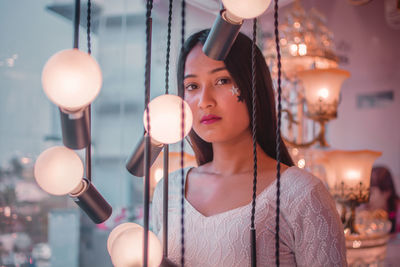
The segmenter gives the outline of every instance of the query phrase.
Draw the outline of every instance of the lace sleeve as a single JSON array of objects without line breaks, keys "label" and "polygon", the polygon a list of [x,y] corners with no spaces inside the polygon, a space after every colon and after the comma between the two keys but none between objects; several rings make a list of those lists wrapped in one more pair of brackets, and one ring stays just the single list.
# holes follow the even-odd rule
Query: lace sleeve
[{"label": "lace sleeve", "polygon": [[297,214],[293,222],[295,242],[295,253],[296,261],[298,266],[333,266],[338,267],[347,266],[345,242],[342,223],[341,222],[333,200],[323,183],[319,181],[304,195],[304,199],[298,203]]},{"label": "lace sleeve", "polygon": [[152,230],[157,236],[160,231],[162,223],[162,190],[163,179],[161,179],[158,183],[155,189],[153,194],[152,207],[152,213],[151,222]]}]

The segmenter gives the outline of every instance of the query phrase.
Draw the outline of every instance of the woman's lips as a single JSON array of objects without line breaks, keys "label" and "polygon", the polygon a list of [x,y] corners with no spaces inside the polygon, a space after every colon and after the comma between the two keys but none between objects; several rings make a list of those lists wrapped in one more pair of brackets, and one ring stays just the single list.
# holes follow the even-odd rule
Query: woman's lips
[{"label": "woman's lips", "polygon": [[216,122],[222,119],[220,118],[222,117],[220,117],[213,115],[205,115],[207,116],[203,116],[200,121],[203,124],[211,124]]}]

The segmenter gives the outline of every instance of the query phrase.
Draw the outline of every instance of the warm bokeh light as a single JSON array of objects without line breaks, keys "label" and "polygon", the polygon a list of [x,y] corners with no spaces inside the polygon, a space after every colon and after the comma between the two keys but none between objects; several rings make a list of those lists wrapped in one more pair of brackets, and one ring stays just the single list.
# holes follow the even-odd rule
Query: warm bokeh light
[{"label": "warm bokeh light", "polygon": [[323,99],[327,99],[329,95],[329,90],[326,88],[321,88],[318,92],[318,96]]},{"label": "warm bokeh light", "polygon": [[348,169],[344,175],[344,180],[355,180],[360,181],[361,175],[360,171],[358,170],[353,170],[349,169],[349,171]]},{"label": "warm bokeh light", "polygon": [[[298,72],[298,76],[302,83],[305,89],[305,96],[308,110],[310,114],[317,114],[322,110],[332,116],[336,117],[336,111],[339,100],[339,96],[341,87],[343,82],[349,77],[350,77],[350,73],[347,71],[335,68],[329,69],[315,69]],[[325,97],[321,98],[321,92],[320,92],[322,88],[328,92],[322,93]],[[330,106],[328,111],[327,106]]]},{"label": "warm bokeh light", "polygon": [[298,48],[296,44],[291,44],[290,47],[290,51],[292,56],[297,56],[297,54]]},{"label": "warm bokeh light", "polygon": [[300,56],[303,56],[307,54],[307,48],[306,44],[299,44],[298,47],[298,52]]},{"label": "warm bokeh light", "polygon": [[50,100],[58,106],[68,111],[76,111],[90,104],[95,99],[99,92],[102,84],[102,76],[100,68],[96,61],[88,54],[77,49],[70,49],[61,51],[53,55],[46,63],[43,69],[42,76],[42,83],[44,91]]},{"label": "warm bokeh light", "polygon": [[284,46],[287,44],[287,39],[283,38],[280,39],[280,44]]},{"label": "warm bokeh light", "polygon": [[264,13],[270,4],[272,0],[249,0],[245,1],[241,0],[222,0],[223,3],[225,8],[230,12],[236,16],[245,19],[251,19],[259,16]]},{"label": "warm bokeh light", "polygon": [[11,215],[11,208],[8,206],[7,205],[4,209],[4,216],[6,217],[10,217]]},{"label": "warm bokeh light", "polygon": [[45,191],[53,195],[64,195],[69,193],[79,186],[82,180],[84,169],[82,161],[76,153],[72,150],[62,146],[55,147],[51,147],[40,154],[35,163],[34,170],[34,176],[39,186]]},{"label": "warm bokeh light", "polygon": [[325,152],[323,158],[319,160],[325,168],[327,181],[328,185],[331,190],[340,190],[342,181],[347,188],[357,187],[361,182],[364,187],[369,188],[371,172],[374,161],[382,154],[381,152],[366,150],[358,151],[354,151],[334,150]]},{"label": "warm bokeh light", "polygon": [[[166,144],[171,144],[182,140],[181,135],[181,123],[182,101],[184,101],[185,127],[184,135],[186,136],[192,128],[193,116],[188,104],[178,96],[172,95],[161,95],[152,100],[149,104],[150,116],[150,134],[152,138],[161,143]],[[143,120],[146,131],[148,130],[147,121],[146,117],[147,113],[145,110],[143,117]]]},{"label": "warm bokeh light", "polygon": [[298,160],[297,167],[298,165],[298,167],[303,169],[304,168],[306,163],[305,160],[306,159],[302,159]]},{"label": "warm bokeh light", "polygon": [[141,227],[141,226],[135,223],[129,222],[125,223],[123,223],[114,228],[110,233],[107,242],[107,249],[109,254],[111,255],[111,249],[116,238],[118,238],[119,235],[126,230],[133,228]]},{"label": "warm bokeh light", "polygon": [[[120,233],[114,241],[111,247],[111,258],[112,262],[115,267],[143,266],[143,235],[144,229],[141,227],[136,227],[132,228],[129,228]],[[155,234],[149,231],[149,235],[148,262],[148,267],[158,267],[161,262],[162,258],[162,247],[160,242]]]}]

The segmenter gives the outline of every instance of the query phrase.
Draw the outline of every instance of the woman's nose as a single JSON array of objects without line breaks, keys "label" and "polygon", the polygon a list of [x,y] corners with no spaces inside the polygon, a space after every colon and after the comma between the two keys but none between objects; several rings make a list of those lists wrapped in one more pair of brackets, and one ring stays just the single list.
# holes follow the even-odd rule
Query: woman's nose
[{"label": "woman's nose", "polygon": [[198,106],[199,108],[204,109],[209,108],[215,106],[216,103],[214,95],[212,86],[208,86],[206,85],[201,88],[201,92],[199,97]]}]

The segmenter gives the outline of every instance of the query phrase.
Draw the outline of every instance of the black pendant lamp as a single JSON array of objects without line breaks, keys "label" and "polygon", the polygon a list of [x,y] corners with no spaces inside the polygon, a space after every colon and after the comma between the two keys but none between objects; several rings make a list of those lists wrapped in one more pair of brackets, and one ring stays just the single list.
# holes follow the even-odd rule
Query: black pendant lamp
[{"label": "black pendant lamp", "polygon": [[[91,170],[91,109],[90,104],[99,92],[102,83],[100,67],[90,55],[91,51],[90,44],[90,22],[91,2],[88,0],[87,32],[88,48],[88,54],[78,50],[80,13],[80,0],[75,0],[74,30],[74,45],[72,50],[64,50],[52,56],[48,61],[43,69],[42,80],[45,93],[60,109],[63,140],[65,146],[53,147],[46,150],[37,158],[34,171],[36,180],[41,188],[52,195],[64,195],[68,194],[95,223],[101,223],[108,219],[112,212],[112,208],[92,184]],[[82,149],[85,148],[85,167],[79,157],[72,149]],[[81,72],[88,74],[83,76]]]}]

